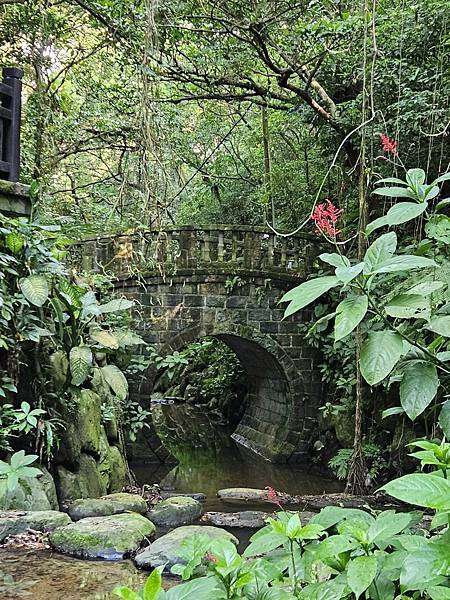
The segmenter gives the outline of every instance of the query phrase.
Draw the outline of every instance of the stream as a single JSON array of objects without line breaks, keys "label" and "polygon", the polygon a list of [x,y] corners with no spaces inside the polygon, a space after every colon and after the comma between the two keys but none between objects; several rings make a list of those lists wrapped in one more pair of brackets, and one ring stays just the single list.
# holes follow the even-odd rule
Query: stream
[{"label": "stream", "polygon": [[[184,408],[171,407],[162,409],[174,424],[177,420],[177,413],[183,423],[189,417],[191,427],[200,435],[187,438],[179,433],[185,431],[184,427],[175,427],[173,436],[166,428],[163,435],[165,442],[178,462],[176,466],[153,464],[132,464],[132,470],[139,485],[159,483],[161,490],[184,493],[201,492],[207,496],[204,506],[204,511],[234,512],[242,510],[270,510],[270,507],[257,504],[226,504],[217,497],[217,490],[229,487],[244,487],[263,488],[270,486],[280,491],[292,494],[316,494],[342,491],[342,483],[326,477],[303,465],[273,465],[234,442],[226,425],[209,427],[202,412]],[[27,598],[35,600],[108,600],[114,598],[110,591],[117,585],[128,585],[136,589],[145,581],[145,573],[136,569],[130,560],[112,562],[80,560],[45,550],[6,549],[0,549],[0,600]],[[245,546],[253,530],[233,529],[232,533],[240,539],[240,550]]]}]

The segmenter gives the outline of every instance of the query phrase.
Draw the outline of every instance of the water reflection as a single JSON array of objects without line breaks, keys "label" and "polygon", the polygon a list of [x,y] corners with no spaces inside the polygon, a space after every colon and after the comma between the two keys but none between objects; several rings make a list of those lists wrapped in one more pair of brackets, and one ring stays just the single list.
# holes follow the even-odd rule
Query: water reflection
[{"label": "water reflection", "polygon": [[206,510],[230,511],[239,509],[223,503],[216,497],[218,489],[230,487],[247,487],[262,488],[269,486],[291,494],[317,494],[342,490],[342,483],[326,477],[305,466],[270,463],[239,445],[230,436],[232,430],[213,419],[202,408],[184,404],[159,406],[155,422],[159,434],[165,445],[180,463],[165,474],[156,473],[153,465],[134,465],[133,470],[140,484],[159,482],[163,489],[187,493],[192,492],[201,492],[207,495]]}]

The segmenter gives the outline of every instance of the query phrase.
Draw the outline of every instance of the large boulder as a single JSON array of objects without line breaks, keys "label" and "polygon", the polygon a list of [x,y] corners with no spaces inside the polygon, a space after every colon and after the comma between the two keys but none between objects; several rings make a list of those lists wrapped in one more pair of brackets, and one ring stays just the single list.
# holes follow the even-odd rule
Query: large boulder
[{"label": "large boulder", "polygon": [[80,558],[93,559],[97,558],[109,560],[120,560],[139,549],[146,539],[154,533],[155,527],[151,521],[136,513],[128,513],[109,516],[86,518],[56,530],[49,535],[49,540],[53,548],[59,552]]},{"label": "large boulder", "polygon": [[243,511],[232,513],[216,512],[208,512],[203,515],[201,521],[218,527],[241,528],[259,529],[265,526],[265,522],[267,518],[273,516],[273,513],[268,513],[260,511]]},{"label": "large boulder", "polygon": [[125,493],[116,493],[97,498],[79,499],[74,501],[69,507],[69,514],[74,521],[90,517],[107,516],[123,513],[130,512],[145,514],[147,510],[147,503],[142,497],[135,494]]},{"label": "large boulder", "polygon": [[86,389],[82,389],[78,395],[77,428],[81,446],[81,450],[99,456],[100,452],[100,441],[102,433],[101,400],[100,396],[91,390]]},{"label": "large boulder", "polygon": [[223,501],[229,503],[240,503],[244,502],[253,503],[274,504],[269,499],[267,490],[263,489],[245,488],[227,488],[218,491],[217,496]]},{"label": "large boulder", "polygon": [[107,491],[102,483],[102,477],[96,461],[92,456],[83,453],[80,458],[78,471],[74,473],[62,466],[56,467],[56,484],[58,493],[58,497],[60,502],[72,501],[79,498],[84,498],[99,497]]},{"label": "large boulder", "polygon": [[109,484],[109,491],[114,492],[119,491],[128,483],[128,469],[123,455],[118,447],[114,446],[109,446],[108,457],[111,470],[110,469]]},{"label": "large boulder", "polygon": [[50,510],[42,511],[12,511],[0,512],[0,543],[9,535],[15,535],[23,533],[30,529],[43,532],[52,531],[59,527],[65,526],[71,523],[71,519],[66,513]]},{"label": "large boulder", "polygon": [[190,497],[184,496],[175,496],[159,502],[149,514],[149,518],[157,525],[163,527],[177,527],[181,525],[186,525],[192,523],[202,515],[202,506],[200,502]]},{"label": "large boulder", "polygon": [[135,559],[135,564],[140,568],[149,569],[164,565],[167,571],[175,564],[180,563],[184,564],[185,562],[180,555],[180,549],[184,541],[195,535],[205,535],[212,539],[221,538],[232,542],[237,545],[238,539],[230,533],[217,527],[191,525],[177,528],[165,535],[159,538],[148,547],[136,555]]},{"label": "large boulder", "polygon": [[0,489],[0,510],[48,511],[58,509],[58,505],[55,486],[53,479],[49,472],[43,467],[39,467],[43,473],[37,477],[26,477],[20,478],[18,484],[12,491],[8,491],[5,487]]}]

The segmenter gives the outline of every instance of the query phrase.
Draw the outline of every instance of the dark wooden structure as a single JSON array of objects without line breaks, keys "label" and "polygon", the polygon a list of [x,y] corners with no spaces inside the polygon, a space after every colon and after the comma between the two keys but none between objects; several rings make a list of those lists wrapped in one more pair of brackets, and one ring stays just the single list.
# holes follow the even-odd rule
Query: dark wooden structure
[{"label": "dark wooden structure", "polygon": [[18,68],[3,68],[3,78],[0,84],[0,179],[13,182],[19,181],[20,167],[20,134],[22,81],[23,71]]}]

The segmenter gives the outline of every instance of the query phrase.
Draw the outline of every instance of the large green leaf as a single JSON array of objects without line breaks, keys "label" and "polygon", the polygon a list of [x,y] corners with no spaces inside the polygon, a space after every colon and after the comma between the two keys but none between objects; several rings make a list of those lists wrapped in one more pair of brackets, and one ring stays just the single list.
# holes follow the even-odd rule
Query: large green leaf
[{"label": "large green leaf", "polygon": [[351,281],[357,277],[363,270],[364,266],[364,262],[362,262],[355,265],[351,266],[340,267],[336,268],[335,273],[336,277],[345,285],[346,285]]},{"label": "large green leaf", "polygon": [[31,275],[31,276],[21,279],[19,285],[22,292],[26,299],[33,305],[40,307],[45,303],[49,296],[49,292],[47,280],[44,275]]},{"label": "large green leaf", "polygon": [[426,328],[433,332],[446,337],[450,337],[450,315],[445,315],[441,316],[437,316],[431,319]]},{"label": "large green leaf", "polygon": [[395,252],[397,245],[397,237],[395,232],[388,232],[390,233],[383,234],[372,243],[367,250],[364,257],[364,273],[371,273],[379,264],[392,257]]},{"label": "large green leaf", "polygon": [[426,179],[426,175],[424,170],[420,168],[409,169],[406,173],[406,181],[411,188],[415,189],[424,184]]},{"label": "large green leaf", "polygon": [[370,555],[368,556],[359,556],[349,562],[347,569],[347,581],[350,588],[357,598],[370,586],[377,573],[377,560],[376,556]]},{"label": "large green leaf", "polygon": [[425,202],[418,203],[412,202],[400,202],[391,207],[385,216],[389,226],[398,225],[407,222],[416,218],[422,214],[427,208],[427,203]]},{"label": "large green leaf", "polygon": [[324,253],[319,255],[319,257],[322,261],[335,267],[350,266],[350,262],[348,258],[344,256],[337,253]]},{"label": "large green leaf", "polygon": [[436,368],[433,364],[422,361],[418,361],[414,360],[407,364],[403,371],[402,380],[400,386],[400,398],[401,404],[409,418],[413,420],[426,409],[436,395],[439,385],[439,380]]},{"label": "large green leaf", "polygon": [[218,586],[218,580],[212,577],[202,577],[173,587],[166,592],[166,596],[167,600],[209,600],[220,597],[215,591]]},{"label": "large green leaf", "polygon": [[416,294],[420,295],[425,296],[429,295],[437,291],[446,285],[443,281],[435,280],[437,281],[425,281],[414,286],[407,291],[406,294]]},{"label": "large green leaf", "polygon": [[85,381],[89,374],[91,369],[93,359],[91,349],[87,346],[79,346],[72,348],[69,354],[69,363],[72,380],[72,385],[79,386]]},{"label": "large green leaf", "polygon": [[425,297],[418,294],[411,294],[400,294],[396,296],[385,305],[384,310],[389,316],[397,318],[413,318],[421,315],[423,311],[430,308],[430,301]]},{"label": "large green leaf", "polygon": [[119,341],[115,335],[108,331],[104,330],[91,331],[90,336],[96,343],[105,348],[112,349],[119,349]]},{"label": "large green leaf", "polygon": [[450,400],[446,400],[441,409],[439,417],[439,424],[443,432],[447,439],[450,439]]},{"label": "large green leaf", "polygon": [[371,222],[366,226],[365,233],[368,236],[374,231],[388,224],[387,218],[384,214],[384,216],[378,218]]},{"label": "large green leaf", "polygon": [[413,255],[397,255],[399,256],[394,256],[380,263],[371,273],[389,273],[422,268],[436,267],[437,265],[434,260]]},{"label": "large green leaf", "polygon": [[428,508],[432,508],[438,510],[450,510],[450,481],[433,474],[414,473],[393,480],[380,488],[388,494],[404,502]]},{"label": "large green leaf", "polygon": [[16,254],[20,252],[24,246],[25,240],[23,236],[17,232],[13,231],[6,235],[5,240],[6,245],[9,250],[14,254]]},{"label": "large green leaf", "polygon": [[411,191],[404,187],[398,187],[394,186],[392,187],[388,187],[378,188],[373,191],[373,194],[378,195],[389,197],[412,197]]},{"label": "large green leaf", "polygon": [[302,309],[328,291],[332,288],[340,284],[340,282],[338,278],[334,276],[327,276],[306,281],[288,292],[282,297],[281,302],[291,302],[286,309],[284,317],[287,317]]},{"label": "large green leaf", "polygon": [[334,330],[334,338],[336,342],[344,338],[352,332],[363,319],[368,309],[368,298],[364,294],[347,298],[339,304],[336,310],[336,314]]},{"label": "large green leaf", "polygon": [[133,301],[123,298],[119,299],[114,299],[104,304],[99,306],[99,310],[101,314],[116,312],[129,309],[129,308],[133,307],[134,303]]},{"label": "large green leaf", "polygon": [[128,383],[124,375],[120,369],[115,365],[104,365],[101,369],[103,375],[106,381],[116,395],[120,400],[125,400],[128,394]]},{"label": "large green leaf", "polygon": [[411,521],[411,515],[407,513],[400,513],[398,514],[393,511],[386,511],[378,515],[375,521],[371,524],[367,533],[367,538],[369,542],[379,544],[387,541],[407,527]]},{"label": "large green leaf", "polygon": [[147,579],[144,585],[143,592],[143,600],[158,600],[158,597],[162,588],[162,581],[161,572],[164,567],[155,568]]},{"label": "large green leaf", "polygon": [[361,372],[365,380],[371,385],[375,385],[384,379],[390,373],[397,363],[403,352],[403,342],[400,335],[391,331],[378,331],[370,334],[363,345],[361,353],[360,362]]}]

